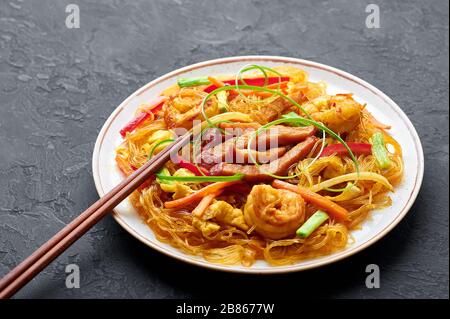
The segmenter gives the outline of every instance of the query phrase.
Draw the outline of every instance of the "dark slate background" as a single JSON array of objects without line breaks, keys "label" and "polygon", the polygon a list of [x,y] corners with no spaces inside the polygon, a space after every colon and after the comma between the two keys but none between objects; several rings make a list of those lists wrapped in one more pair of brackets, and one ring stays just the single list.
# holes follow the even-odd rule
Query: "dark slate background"
[{"label": "dark slate background", "polygon": [[[213,272],[181,263],[154,251],[131,237],[109,216],[102,221],[15,296],[22,298],[190,298],[214,296],[352,298],[448,298],[449,130],[449,73],[448,0],[380,1],[376,0],[304,1],[190,1],[184,0],[162,1],[72,1],[81,7],[81,29],[67,29],[65,8],[71,1],[0,0],[0,277],[6,273],[98,198],[91,175],[91,156],[96,137],[103,123],[116,106],[130,94],[149,81],[172,70],[195,62],[227,56],[256,54],[298,57],[331,65],[352,73],[375,85],[395,100],[412,120],[422,140],[425,153],[425,177],[419,197],[408,215],[397,228],[375,245],[351,258],[323,268],[302,273],[274,276],[245,276]],[[81,289],[65,289],[65,265],[77,263],[81,270]],[[370,263],[379,264],[381,271],[381,289],[365,288],[365,266]],[[370,3],[379,4],[381,12],[381,29],[365,28],[365,7]]]}]

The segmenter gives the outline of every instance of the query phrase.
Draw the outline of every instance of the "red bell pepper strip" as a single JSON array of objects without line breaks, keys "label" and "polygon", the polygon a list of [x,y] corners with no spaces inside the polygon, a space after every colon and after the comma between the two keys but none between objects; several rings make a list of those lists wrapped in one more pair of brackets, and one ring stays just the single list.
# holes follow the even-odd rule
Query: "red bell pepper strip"
[{"label": "red bell pepper strip", "polygon": [[151,115],[159,111],[162,107],[167,99],[166,97],[160,96],[153,101],[149,103],[149,104],[145,109],[145,111],[139,114],[120,130],[121,137],[126,137],[126,133],[134,131],[136,128],[146,120],[151,117]]},{"label": "red bell pepper strip", "polygon": [[[371,144],[363,143],[351,142],[347,142],[347,144],[351,150],[355,155],[367,155],[371,154],[372,150],[371,151],[372,147]],[[324,148],[320,156],[321,157],[329,156],[333,154],[342,155],[344,156],[349,154],[347,150],[343,144],[333,144]]]},{"label": "red bell pepper strip", "polygon": [[136,117],[129,122],[125,127],[120,130],[120,133],[122,137],[125,137],[128,132],[130,132],[134,131],[137,127],[151,116],[151,114],[146,112],[142,112],[144,113],[141,113]]},{"label": "red bell pepper strip", "polygon": [[[209,176],[210,175],[208,171],[205,169],[200,167],[201,171],[200,171],[198,167],[191,163],[185,160],[180,156],[177,155],[175,159],[174,163],[177,164],[182,168],[184,168],[192,172],[193,173],[197,176],[201,176],[205,175]],[[202,173],[203,171],[203,175]]]},{"label": "red bell pepper strip", "polygon": [[[261,86],[275,84],[279,82],[282,82],[289,81],[289,77],[268,77],[267,79],[263,77],[259,77],[261,78],[252,78],[244,79],[244,80],[247,85],[254,86]],[[210,85],[204,89],[204,92],[209,93],[213,91],[218,88],[215,84]],[[233,85],[236,83],[235,79],[231,79],[233,80],[229,80],[221,81],[224,83],[229,85]],[[239,81],[239,84],[245,84],[241,81]]]}]

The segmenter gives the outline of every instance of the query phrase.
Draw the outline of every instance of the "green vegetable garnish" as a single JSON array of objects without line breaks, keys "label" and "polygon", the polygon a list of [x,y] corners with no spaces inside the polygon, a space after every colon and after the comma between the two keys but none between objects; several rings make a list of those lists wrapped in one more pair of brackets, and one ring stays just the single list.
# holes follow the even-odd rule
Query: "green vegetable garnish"
[{"label": "green vegetable garnish", "polygon": [[179,78],[177,82],[179,87],[189,87],[201,85],[206,85],[211,83],[206,76],[201,76],[203,77],[184,78]]},{"label": "green vegetable garnish", "polygon": [[230,176],[169,176],[158,173],[156,175],[158,179],[162,180],[163,181],[170,181],[191,182],[195,183],[210,182],[216,182],[233,181],[237,181],[242,179],[244,175],[245,174],[237,174]]},{"label": "green vegetable garnish", "polygon": [[164,140],[163,140],[155,144],[152,148],[148,156],[148,160],[149,159],[153,156],[155,151],[157,147],[162,145],[165,144],[170,143],[176,141],[173,139],[166,139]]},{"label": "green vegetable garnish", "polygon": [[372,149],[372,153],[375,157],[380,168],[382,169],[386,169],[390,167],[391,163],[386,149],[383,135],[381,132],[377,132],[371,137]]},{"label": "green vegetable garnish", "polygon": [[243,73],[253,70],[257,69],[263,74],[264,78],[264,83],[263,87],[267,86],[269,77],[266,71],[272,72],[278,76],[280,83],[282,74],[271,68],[263,66],[257,65],[247,65],[242,68],[236,75],[235,80],[235,85],[236,90],[241,97],[245,100],[254,103],[269,103],[273,101],[276,95],[271,95],[273,96],[260,100],[252,100],[242,94],[239,85],[236,84],[241,83],[245,85],[249,85],[242,77]]},{"label": "green vegetable garnish", "polygon": [[318,210],[296,231],[297,236],[302,237],[300,238],[305,238],[309,237],[312,233],[314,231],[329,218],[328,214],[322,211]]},{"label": "green vegetable garnish", "polygon": [[228,96],[228,92],[224,91],[222,91],[217,94],[218,106],[219,110],[221,113],[228,112],[228,105],[227,100]]},{"label": "green vegetable garnish", "polygon": [[172,181],[169,179],[165,179],[168,177],[172,177],[169,171],[166,167],[164,167],[160,169],[156,175],[158,176],[157,180],[161,185],[161,183],[168,184],[172,184]]},{"label": "green vegetable garnish", "polygon": [[[298,114],[294,112],[290,112],[290,113],[285,114],[280,117],[283,118],[288,119],[295,118],[301,118]],[[290,124],[293,126],[302,126],[304,125],[298,124]]]}]

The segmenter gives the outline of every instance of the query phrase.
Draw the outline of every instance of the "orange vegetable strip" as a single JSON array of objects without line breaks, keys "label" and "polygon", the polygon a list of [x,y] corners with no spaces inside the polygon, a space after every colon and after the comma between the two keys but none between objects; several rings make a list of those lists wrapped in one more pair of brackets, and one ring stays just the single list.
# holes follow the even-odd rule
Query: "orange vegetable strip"
[{"label": "orange vegetable strip", "polygon": [[282,81],[284,82],[274,83],[266,86],[266,88],[271,89],[276,89],[280,88],[281,89],[286,88],[289,81]]},{"label": "orange vegetable strip", "polygon": [[127,167],[127,162],[122,158],[118,156],[116,156],[116,161],[117,165],[122,173],[126,176],[132,175],[133,171],[128,165]]},{"label": "orange vegetable strip", "polygon": [[221,87],[225,86],[225,83],[213,77],[209,76],[208,79],[211,83],[217,87]]},{"label": "orange vegetable strip", "polygon": [[201,199],[201,200],[194,210],[192,212],[193,215],[197,217],[201,217],[207,209],[211,203],[221,192],[221,191],[213,193],[207,195]]},{"label": "orange vegetable strip", "polygon": [[258,96],[264,98],[271,97],[272,95],[271,93],[262,91],[258,91],[244,90],[240,90],[240,92],[246,96],[255,95],[253,96]]},{"label": "orange vegetable strip", "polygon": [[348,211],[344,208],[340,206],[332,201],[324,197],[305,188],[285,182],[278,180],[274,180],[272,184],[273,187],[276,188],[288,190],[296,193],[302,196],[304,200],[313,204],[324,210],[330,214],[330,216],[339,221],[346,221],[348,218]]},{"label": "orange vegetable strip", "polygon": [[215,193],[220,190],[224,188],[242,182],[240,181],[232,181],[228,182],[217,182],[209,185],[185,197],[170,201],[164,203],[166,208],[177,208],[184,207],[199,200],[208,194]]}]

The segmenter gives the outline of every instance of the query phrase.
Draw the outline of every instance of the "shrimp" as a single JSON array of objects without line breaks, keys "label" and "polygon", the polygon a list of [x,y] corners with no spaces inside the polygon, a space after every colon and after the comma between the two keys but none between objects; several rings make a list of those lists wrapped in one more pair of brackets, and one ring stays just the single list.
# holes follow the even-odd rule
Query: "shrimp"
[{"label": "shrimp", "polygon": [[[190,129],[192,126],[193,120],[202,118],[201,113],[201,102],[207,94],[197,88],[183,88],[175,94],[170,96],[164,109],[164,120],[168,128],[183,128]],[[208,100],[205,106],[205,110],[208,116],[211,116],[219,114],[218,106],[216,98],[214,97]]]},{"label": "shrimp", "polygon": [[248,196],[247,201],[244,207],[244,217],[247,224],[257,232],[266,238],[275,239],[279,239],[287,237],[295,233],[298,228],[305,220],[305,202],[301,196],[290,191],[274,188],[269,185],[255,185]]},{"label": "shrimp", "polygon": [[303,105],[306,111],[311,115],[313,119],[324,124],[337,133],[347,133],[353,130],[360,123],[364,106],[354,100],[350,94],[340,94],[333,96],[321,96]]}]

